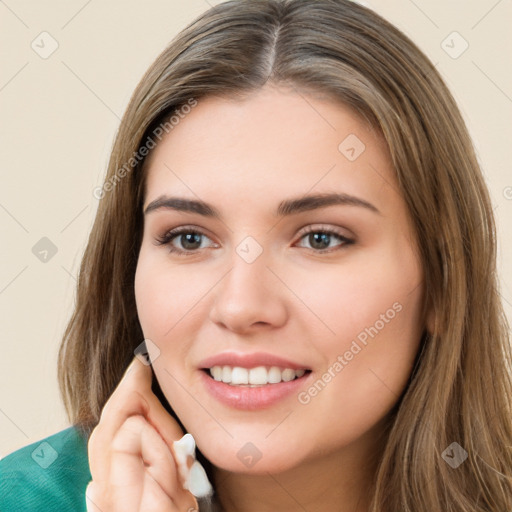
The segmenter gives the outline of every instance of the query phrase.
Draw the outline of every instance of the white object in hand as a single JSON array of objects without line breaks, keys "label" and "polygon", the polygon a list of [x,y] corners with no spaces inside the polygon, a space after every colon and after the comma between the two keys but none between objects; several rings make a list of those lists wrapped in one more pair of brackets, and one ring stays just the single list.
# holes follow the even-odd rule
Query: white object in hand
[{"label": "white object in hand", "polygon": [[[184,482],[184,488],[190,491],[197,498],[207,497],[213,495],[213,489],[209,481],[205,471],[201,464],[196,459],[195,452],[196,444],[194,438],[190,433],[186,433],[181,439],[173,442],[173,447],[175,452],[175,456],[179,472]],[[187,462],[189,455],[195,460],[189,469]]]}]

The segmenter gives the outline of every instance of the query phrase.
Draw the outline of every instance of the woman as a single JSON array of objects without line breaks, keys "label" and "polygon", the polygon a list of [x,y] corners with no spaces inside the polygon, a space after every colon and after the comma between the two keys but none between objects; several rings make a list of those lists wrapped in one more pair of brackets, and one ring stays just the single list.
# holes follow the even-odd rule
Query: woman
[{"label": "woman", "polygon": [[[512,507],[511,349],[497,284],[495,227],[490,199],[466,128],[455,102],[435,68],[409,39],[374,12],[345,0],[303,1],[228,1],[209,10],[184,30],[157,59],[137,86],[117,133],[104,185],[95,194],[101,202],[80,270],[76,308],[64,336],[58,365],[61,389],[73,426],[58,451],[64,457],[77,448],[74,476],[58,465],[48,480],[55,490],[46,503],[70,503],[84,510],[86,485],[88,510],[193,510],[198,507],[174,443],[188,431],[197,442],[198,456],[214,489],[212,503],[199,498],[199,510],[250,511],[274,510],[409,511],[509,511]],[[28,472],[7,473],[16,464],[2,461],[9,486]],[[152,367],[132,358],[145,352]]]}]

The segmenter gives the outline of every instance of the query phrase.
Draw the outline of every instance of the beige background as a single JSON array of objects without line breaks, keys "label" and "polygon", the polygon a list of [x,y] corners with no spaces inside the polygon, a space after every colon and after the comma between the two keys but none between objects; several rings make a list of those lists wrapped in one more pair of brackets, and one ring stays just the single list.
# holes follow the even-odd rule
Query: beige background
[{"label": "beige background", "polygon": [[[0,2],[0,38],[2,57],[0,82],[1,155],[0,224],[1,235],[0,296],[2,356],[0,360],[0,457],[69,426],[60,400],[56,377],[56,357],[60,339],[73,307],[75,278],[98,203],[91,191],[101,184],[115,130],[131,94],[147,67],[176,33],[215,2],[203,0],[155,0],[151,2],[110,0],[36,1],[7,0]],[[457,99],[474,140],[492,196],[498,221],[502,294],[508,318],[512,319],[512,235],[506,220],[512,218],[512,74],[510,65],[512,54],[512,0],[374,0],[366,3],[409,35],[437,66]],[[58,248],[44,263],[31,250],[45,236]],[[50,55],[45,55],[58,43],[58,48]]]}]

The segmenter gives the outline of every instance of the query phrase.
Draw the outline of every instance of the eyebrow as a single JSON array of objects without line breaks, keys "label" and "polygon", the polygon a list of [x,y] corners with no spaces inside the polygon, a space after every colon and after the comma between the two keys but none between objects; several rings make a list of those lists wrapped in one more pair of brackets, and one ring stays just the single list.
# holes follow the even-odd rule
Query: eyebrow
[{"label": "eyebrow", "polygon": [[[280,217],[288,216],[306,211],[318,209],[336,205],[344,205],[361,207],[380,215],[383,215],[374,205],[363,199],[344,193],[325,193],[298,197],[285,200],[280,203],[274,215]],[[218,219],[222,218],[220,212],[211,205],[203,201],[177,197],[170,197],[164,195],[149,203],[144,212],[145,214],[162,209],[170,209],[178,211],[196,213],[203,216]]]}]

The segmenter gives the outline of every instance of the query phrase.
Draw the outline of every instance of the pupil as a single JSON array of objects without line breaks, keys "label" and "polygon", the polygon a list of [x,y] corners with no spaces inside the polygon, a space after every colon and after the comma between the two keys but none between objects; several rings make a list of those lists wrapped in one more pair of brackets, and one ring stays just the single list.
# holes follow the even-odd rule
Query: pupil
[{"label": "pupil", "polygon": [[[329,243],[330,235],[326,233],[314,233],[310,235],[310,242],[312,247],[321,249],[325,248],[329,246]],[[318,247],[315,247],[315,245],[318,240],[320,242]],[[312,241],[313,239],[313,243],[311,243]]]},{"label": "pupil", "polygon": [[200,246],[200,237],[201,235],[197,233],[191,233],[183,235],[182,236],[182,242],[184,237],[185,243],[182,245],[186,248],[197,248],[195,247],[187,247],[188,242],[192,243],[190,244],[199,243]]}]

